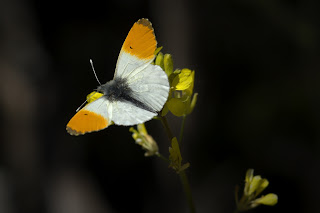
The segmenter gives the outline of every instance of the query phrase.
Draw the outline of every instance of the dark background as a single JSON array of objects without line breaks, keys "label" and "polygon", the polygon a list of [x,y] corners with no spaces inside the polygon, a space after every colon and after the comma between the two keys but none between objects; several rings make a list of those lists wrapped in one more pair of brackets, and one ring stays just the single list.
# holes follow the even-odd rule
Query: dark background
[{"label": "dark background", "polygon": [[[93,59],[99,80],[105,82],[113,77],[116,62],[122,43],[134,22],[143,17],[149,18],[153,23],[159,46],[164,46],[163,53],[172,53],[176,68],[189,68],[196,71],[195,92],[199,93],[196,109],[187,119],[185,135],[181,149],[183,158],[192,164],[187,171],[198,212],[230,213],[235,209],[234,190],[236,183],[243,187],[245,173],[248,168],[255,168],[255,173],[267,178],[270,184],[264,193],[276,193],[279,197],[279,202],[275,207],[261,206],[251,212],[319,212],[320,170],[320,109],[319,2],[307,0],[303,1],[274,0],[184,1],[161,0],[149,1],[123,1],[0,0],[0,106],[1,134],[0,161],[0,212],[9,213],[27,212],[40,213],[162,212],[187,212],[187,206],[178,176],[160,158],[146,158],[140,147],[134,143],[127,127],[112,126],[103,131],[76,137],[68,135],[65,129],[66,124],[89,93],[98,86],[88,60]],[[146,124],[149,131],[159,144],[161,153],[167,156],[169,143],[160,122],[154,119]],[[180,120],[169,115],[169,122],[177,136],[179,131]]]}]

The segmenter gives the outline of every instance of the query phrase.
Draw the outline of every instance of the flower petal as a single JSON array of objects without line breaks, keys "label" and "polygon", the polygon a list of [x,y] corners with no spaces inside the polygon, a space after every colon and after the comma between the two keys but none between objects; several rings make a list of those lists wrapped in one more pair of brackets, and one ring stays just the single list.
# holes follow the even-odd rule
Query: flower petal
[{"label": "flower petal", "polygon": [[189,69],[182,69],[179,75],[177,75],[173,81],[172,86],[175,87],[175,90],[185,90],[191,87],[193,87],[194,77],[194,71],[192,71]]},{"label": "flower petal", "polygon": [[251,183],[250,183],[248,195],[250,195],[254,193],[260,186],[261,184],[261,180],[262,180],[260,175],[256,176],[254,176]]},{"label": "flower petal", "polygon": [[262,198],[259,198],[254,201],[253,202],[257,204],[260,204],[272,206],[276,205],[278,201],[278,197],[277,195],[273,193],[270,193],[266,195],[261,197]]}]

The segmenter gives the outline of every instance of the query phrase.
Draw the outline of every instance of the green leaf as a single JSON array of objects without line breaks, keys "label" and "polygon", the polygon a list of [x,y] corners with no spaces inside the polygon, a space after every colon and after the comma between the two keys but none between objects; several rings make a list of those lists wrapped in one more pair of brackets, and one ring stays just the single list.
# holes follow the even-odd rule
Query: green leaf
[{"label": "green leaf", "polygon": [[166,103],[161,111],[161,116],[165,116],[169,111],[169,109],[167,105],[167,103]]},{"label": "green leaf", "polygon": [[162,50],[163,46],[162,46],[160,47],[159,47],[155,50],[154,55],[156,55]]},{"label": "green leaf", "polygon": [[160,66],[164,71],[164,56],[162,52],[159,52],[155,60],[155,65],[156,65]]},{"label": "green leaf", "polygon": [[172,138],[171,147],[169,147],[169,154],[170,152],[169,159],[170,163],[169,167],[170,167],[176,171],[178,173],[179,173],[184,170],[188,168],[191,165],[188,163],[186,163],[182,165],[182,157],[181,155],[179,146],[178,141],[176,137]]},{"label": "green leaf", "polygon": [[179,171],[180,172],[190,167],[190,163],[186,163],[182,165]]},{"label": "green leaf", "polygon": [[197,100],[198,93],[195,93],[193,96],[192,100],[187,110],[187,113],[185,114],[191,114],[193,110],[195,107]]},{"label": "green leaf", "polygon": [[173,168],[176,172],[178,172],[180,171],[182,159],[178,142],[176,137],[172,138],[171,147],[169,147],[169,153],[170,153],[169,157],[170,163],[169,167]]},{"label": "green leaf", "polygon": [[170,98],[172,99],[168,100],[167,105],[168,109],[170,110],[172,114],[179,117],[185,115],[188,106],[188,102],[185,102],[178,98]]},{"label": "green leaf", "polygon": [[170,76],[173,72],[173,62],[171,54],[165,54],[164,57],[164,71],[166,72],[167,76]]}]

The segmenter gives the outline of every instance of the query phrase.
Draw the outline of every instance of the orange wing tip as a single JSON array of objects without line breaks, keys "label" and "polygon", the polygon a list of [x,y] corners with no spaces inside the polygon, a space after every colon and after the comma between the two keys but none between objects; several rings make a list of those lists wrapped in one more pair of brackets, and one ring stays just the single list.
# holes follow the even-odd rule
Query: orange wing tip
[{"label": "orange wing tip", "polygon": [[151,23],[148,19],[142,18],[144,19],[139,19],[133,26],[129,32],[125,41],[121,49],[125,52],[135,56],[143,60],[151,60],[154,58],[154,54],[157,44],[156,38],[155,37],[153,28]]},{"label": "orange wing tip", "polygon": [[85,134],[84,132],[79,132],[70,128],[68,125],[66,128],[67,132],[71,135],[77,136]]},{"label": "orange wing tip", "polygon": [[109,124],[107,118],[103,117],[103,116],[91,111],[85,110],[87,109],[83,109],[74,115],[74,116],[68,123],[66,128],[67,132],[71,135],[82,135],[89,132],[98,131],[107,128]]},{"label": "orange wing tip", "polygon": [[152,25],[152,24],[147,18],[144,18],[140,19],[135,23],[140,24],[147,27],[152,30],[153,30]]}]

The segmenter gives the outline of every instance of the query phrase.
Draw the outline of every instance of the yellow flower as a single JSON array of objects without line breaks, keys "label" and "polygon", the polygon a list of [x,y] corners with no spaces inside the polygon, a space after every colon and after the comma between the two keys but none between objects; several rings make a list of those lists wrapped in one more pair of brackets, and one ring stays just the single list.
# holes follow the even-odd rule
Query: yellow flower
[{"label": "yellow flower", "polygon": [[145,155],[146,157],[149,156],[157,155],[158,153],[158,146],[154,139],[153,139],[151,135],[149,135],[146,129],[144,124],[138,124],[137,126],[137,130],[132,127],[128,130],[133,133],[132,136],[136,143],[140,145],[145,151],[146,149]]},{"label": "yellow flower", "polygon": [[253,201],[251,205],[252,207],[253,208],[261,204],[266,205],[272,206],[276,205],[278,201],[278,197],[277,195],[273,193],[270,193],[257,199]]},{"label": "yellow flower", "polygon": [[173,62],[172,57],[169,53],[164,55],[160,51],[155,58],[155,64],[160,66],[164,70],[168,76],[171,87],[168,99],[161,113],[161,116],[165,116],[169,111],[176,116],[184,116],[190,114],[193,110],[196,104],[197,98],[197,93],[193,95],[193,91],[195,75],[195,72],[189,69],[185,68],[181,70],[177,69],[178,70],[173,71]]},{"label": "yellow flower", "polygon": [[254,170],[252,169],[248,169],[246,173],[245,181],[245,185],[242,198],[241,197],[240,202],[237,197],[238,192],[236,190],[236,199],[238,211],[245,211],[256,207],[260,205],[260,204],[273,206],[277,203],[278,199],[277,195],[272,193],[270,193],[266,195],[259,198],[256,197],[269,185],[269,181],[267,179],[263,178],[259,175],[254,176],[253,174]]},{"label": "yellow flower", "polygon": [[175,90],[182,91],[186,90],[191,89],[191,93],[192,92],[194,83],[194,74],[195,72],[185,68],[186,69],[182,69],[181,71],[173,80],[171,87],[173,87]]},{"label": "yellow flower", "polygon": [[167,105],[168,109],[176,116],[182,116],[190,114],[193,110],[195,106],[197,99],[197,93],[193,95],[194,80],[195,76],[195,72],[190,70],[191,69],[182,69],[179,74],[176,75],[173,79],[171,86],[171,98],[168,100]]}]

